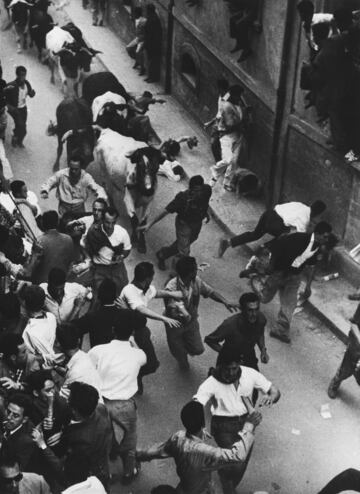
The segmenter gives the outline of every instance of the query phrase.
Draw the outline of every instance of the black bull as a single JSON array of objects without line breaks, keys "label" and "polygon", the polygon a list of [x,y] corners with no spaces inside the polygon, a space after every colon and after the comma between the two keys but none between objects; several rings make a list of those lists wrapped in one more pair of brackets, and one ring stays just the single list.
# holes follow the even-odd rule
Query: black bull
[{"label": "black bull", "polygon": [[54,165],[54,170],[59,169],[59,161],[62,153],[64,140],[66,142],[68,159],[72,154],[80,155],[83,161],[85,167],[93,160],[94,138],[94,132],[92,126],[92,112],[86,102],[81,99],[71,98],[65,98],[58,106],[56,110],[56,116],[57,122],[56,126],[50,124],[48,128],[48,135],[57,135],[58,141],[57,156]]},{"label": "black bull", "polygon": [[83,83],[83,97],[91,106],[95,98],[109,91],[123,97],[126,102],[130,104],[127,118],[120,120],[116,110],[116,105],[107,105],[106,111],[102,113],[97,122],[102,128],[109,128],[126,136],[132,137],[136,140],[144,142],[156,146],[160,144],[161,140],[152,127],[149,117],[136,113],[131,105],[131,97],[124,87],[112,73],[104,71],[90,75]]}]

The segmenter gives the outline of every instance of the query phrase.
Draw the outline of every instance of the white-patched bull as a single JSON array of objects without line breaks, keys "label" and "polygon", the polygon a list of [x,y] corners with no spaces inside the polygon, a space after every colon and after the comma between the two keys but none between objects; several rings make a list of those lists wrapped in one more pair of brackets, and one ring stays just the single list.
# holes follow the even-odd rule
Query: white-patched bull
[{"label": "white-patched bull", "polygon": [[137,141],[130,137],[123,136],[109,129],[102,129],[95,148],[95,157],[104,176],[108,194],[113,200],[115,191],[120,192],[132,224],[132,243],[137,244],[138,252],[146,252],[145,238],[143,233],[138,234],[136,230],[139,225],[145,224],[149,213],[149,207],[153,200],[157,185],[157,173],[160,165],[164,159],[160,150],[148,146],[143,142]]},{"label": "white-patched bull", "polygon": [[71,23],[61,28],[56,26],[46,34],[46,45],[49,55],[49,62],[51,73],[51,83],[54,83],[54,75],[55,69],[57,66],[62,84],[63,90],[65,94],[78,96],[78,86],[83,76],[83,72],[89,72],[92,59],[99,52],[87,46],[82,38],[81,31]]}]

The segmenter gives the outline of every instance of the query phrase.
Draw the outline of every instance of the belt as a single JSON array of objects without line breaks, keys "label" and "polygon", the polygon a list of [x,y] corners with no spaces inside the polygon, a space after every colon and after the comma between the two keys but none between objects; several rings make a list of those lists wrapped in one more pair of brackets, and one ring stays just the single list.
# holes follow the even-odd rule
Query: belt
[{"label": "belt", "polygon": [[222,416],[214,415],[213,414],[212,419],[216,421],[220,421],[235,422],[244,420],[248,415],[248,413],[238,416]]}]

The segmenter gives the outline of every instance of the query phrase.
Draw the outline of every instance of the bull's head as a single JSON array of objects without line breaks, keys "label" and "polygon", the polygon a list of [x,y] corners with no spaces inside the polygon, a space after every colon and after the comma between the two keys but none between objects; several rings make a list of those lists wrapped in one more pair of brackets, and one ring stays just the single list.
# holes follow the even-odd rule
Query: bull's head
[{"label": "bull's head", "polygon": [[152,147],[145,147],[136,150],[126,156],[136,165],[134,186],[139,190],[140,194],[146,196],[150,196],[154,194],[157,183],[157,174],[160,164],[163,163],[164,159],[160,150]]},{"label": "bull's head", "polygon": [[67,144],[67,153],[69,157],[73,154],[80,154],[86,167],[93,159],[94,137],[93,128],[91,126],[80,129],[72,129],[63,134],[61,141]]},{"label": "bull's head", "polygon": [[102,52],[86,47],[81,47],[78,52],[79,56],[79,63],[81,68],[86,72],[90,72],[90,70],[92,59],[96,54],[100,53]]}]

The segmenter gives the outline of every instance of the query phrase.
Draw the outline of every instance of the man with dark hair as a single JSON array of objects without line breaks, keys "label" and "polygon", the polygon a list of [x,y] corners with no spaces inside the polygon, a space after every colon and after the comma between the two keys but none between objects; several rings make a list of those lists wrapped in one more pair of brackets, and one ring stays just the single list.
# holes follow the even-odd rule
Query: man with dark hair
[{"label": "man with dark hair", "polygon": [[[13,196],[14,202],[18,205],[23,204],[27,206],[31,211],[36,218],[41,212],[40,208],[38,204],[38,200],[34,192],[28,190],[27,186],[25,182],[21,180],[13,180],[10,185],[11,192]],[[11,210],[12,213],[15,208],[15,204]]]},{"label": "man with dark hair", "polygon": [[90,228],[93,224],[99,224],[103,221],[104,212],[107,207],[107,202],[102,198],[98,198],[93,202],[92,209],[92,213],[74,220],[67,222],[67,229],[80,229],[82,234],[80,245],[85,249],[85,240],[88,232]]},{"label": "man with dark hair", "polygon": [[31,437],[31,433],[33,426],[29,419],[31,412],[31,398],[27,395],[23,393],[14,393],[9,398],[6,413],[6,419],[4,425],[4,429],[2,446],[7,448],[15,454],[19,460],[19,465],[22,470],[39,473],[42,473],[41,462],[40,460],[41,456],[33,442]]},{"label": "man with dark hair", "polygon": [[[199,387],[194,399],[204,406],[211,402],[211,413],[212,417],[211,424],[211,433],[218,445],[223,448],[230,448],[237,439],[239,434],[243,430],[248,419],[254,411],[251,400],[254,390],[259,390],[262,394],[261,405],[269,406],[277,402],[280,397],[280,392],[275,386],[256,370],[239,365],[241,358],[235,348],[227,347],[220,351],[215,371]],[[245,462],[241,464],[222,470],[218,470],[224,494],[233,494],[244,474],[250,457],[250,452]]]},{"label": "man with dark hair", "polygon": [[221,160],[217,161],[211,168],[212,177],[209,183],[213,188],[220,177],[224,172],[223,188],[228,191],[233,191],[232,181],[235,169],[238,164],[239,157],[243,147],[246,145],[244,131],[243,127],[244,111],[242,107],[243,103],[242,99],[243,89],[240,85],[234,85],[229,88],[229,95],[227,99],[223,104],[220,111],[218,126],[221,150]]},{"label": "man with dark hair", "polygon": [[37,427],[41,426],[48,445],[53,449],[55,453],[59,453],[57,446],[60,440],[62,428],[70,422],[70,410],[65,399],[60,396],[57,390],[50,370],[40,370],[32,373],[28,376],[26,382],[28,391],[32,396],[32,404],[30,416],[31,422]]},{"label": "man with dark hair", "polygon": [[[116,303],[118,307],[130,309],[148,318],[164,322],[172,328],[181,325],[177,320],[159,314],[148,307],[150,301],[155,298],[165,298],[170,297],[180,300],[182,297],[182,293],[178,291],[172,293],[167,290],[158,290],[152,283],[154,276],[154,268],[152,264],[148,262],[142,262],[136,265],[134,272],[134,278],[132,282],[124,287]],[[147,359],[147,364],[142,369],[140,373],[139,383],[139,391],[141,394],[143,390],[142,383],[142,376],[156,371],[160,364],[157,358],[153,344],[151,340],[151,333],[145,322],[142,328],[138,327],[135,332],[134,338],[138,346],[145,352]]]},{"label": "man with dark hair", "polygon": [[208,207],[212,192],[210,186],[205,184],[202,176],[197,175],[190,178],[188,190],[179,192],[171,202],[166,206],[164,210],[160,213],[150,222],[138,229],[145,232],[149,231],[152,226],[169,214],[175,213],[177,214],[175,222],[176,234],[176,240],[169,246],[161,248],[156,254],[158,261],[159,270],[166,270],[165,260],[173,256],[189,256],[191,244],[197,240],[204,220],[209,221]]},{"label": "man with dark hair", "polygon": [[41,252],[37,265],[34,269],[32,276],[32,282],[36,284],[47,282],[49,273],[52,268],[56,267],[68,272],[71,264],[74,260],[75,252],[73,242],[70,236],[58,231],[59,222],[59,218],[56,211],[46,211],[42,217],[42,225],[45,233],[39,237],[38,241],[41,248]]},{"label": "man with dark hair", "polygon": [[[180,482],[175,491],[184,494],[205,494],[211,491],[211,472],[226,466],[235,465],[240,468],[247,463],[254,441],[254,430],[261,421],[261,414],[257,411],[247,416],[242,429],[234,438],[233,443],[224,447],[216,447],[206,444],[205,422],[203,407],[200,403],[193,401],[186,404],[181,411],[181,419],[186,431],[179,431],[175,433],[166,441],[146,449],[137,451],[137,458],[141,461],[149,461],[162,458],[172,457],[175,461]],[[226,494],[232,493],[234,491],[226,491]]]},{"label": "man with dark hair", "polygon": [[68,167],[57,172],[49,178],[41,187],[40,191],[42,199],[47,199],[49,194],[52,189],[56,188],[56,195],[59,201],[59,205],[58,209],[61,217],[67,212],[72,212],[79,216],[83,216],[85,212],[85,204],[90,192],[94,193],[97,198],[102,198],[107,201],[107,195],[104,189],[96,183],[92,176],[82,168],[83,161],[80,156],[74,155],[69,158]]},{"label": "man with dark hair", "polygon": [[25,472],[21,472],[18,458],[14,455],[12,451],[5,447],[1,450],[0,457],[0,492],[3,494],[51,494],[49,486],[43,477],[35,473]]},{"label": "man with dark hair", "polygon": [[133,68],[137,69],[136,68],[140,69],[140,76],[145,75],[144,54],[144,42],[145,28],[147,20],[143,15],[142,7],[138,6],[133,9],[133,16],[135,27],[135,37],[126,47],[127,52],[131,58],[135,59],[135,64]]},{"label": "man with dark hair", "polygon": [[12,116],[15,125],[13,133],[12,142],[13,147],[24,147],[23,140],[26,135],[27,110],[26,101],[28,96],[32,98],[35,96],[35,92],[26,78],[27,72],[26,68],[22,66],[18,66],[15,71],[16,73],[16,79],[7,85],[4,91],[7,103],[8,113]]},{"label": "man with dark hair", "polygon": [[220,352],[222,348],[233,348],[241,357],[241,361],[242,365],[258,370],[257,359],[255,351],[255,345],[259,347],[261,354],[261,362],[266,364],[269,360],[265,343],[265,334],[266,318],[260,310],[259,296],[252,292],[241,294],[239,301],[241,312],[226,319],[216,330],[205,337],[205,343],[216,352]]},{"label": "man with dark hair", "polygon": [[125,483],[131,482],[138,474],[138,469],[135,458],[136,445],[137,415],[134,397],[138,390],[138,378],[141,367],[146,364],[146,355],[142,350],[131,346],[129,339],[134,329],[130,326],[120,326],[114,325],[114,338],[110,343],[93,347],[88,353],[99,374],[102,384],[102,394],[112,421],[116,442],[116,453],[122,457],[124,473],[123,478]]},{"label": "man with dark hair", "polygon": [[40,370],[40,363],[38,358],[28,350],[23,339],[22,335],[9,333],[1,335],[0,342],[0,353],[2,354],[2,358],[0,361],[0,382],[3,389],[18,390],[24,390],[24,382],[29,375],[33,372]]},{"label": "man with dark hair", "polygon": [[11,213],[16,217],[18,222],[15,227],[19,228],[19,225],[23,229],[30,241],[41,236],[43,232],[40,229],[36,220],[41,213],[37,198],[34,192],[28,190],[26,184],[21,180],[16,180],[11,182],[10,187],[12,196],[8,195],[6,199],[6,206]]},{"label": "man with dark hair", "polygon": [[71,384],[75,382],[80,382],[85,383],[93,387],[99,392],[101,401],[101,384],[99,376],[88,354],[80,349],[80,341],[77,328],[73,323],[63,323],[59,328],[57,332],[57,338],[61,348],[66,357],[66,361],[65,368],[55,366],[55,370],[61,375],[65,377],[63,384],[60,391],[60,396],[67,398],[69,397]]},{"label": "man with dark hair", "polygon": [[180,291],[184,297],[180,302],[175,299],[168,298],[165,303],[166,309],[166,315],[180,321],[180,326],[176,328],[170,327],[166,325],[167,340],[170,351],[177,361],[181,369],[186,370],[189,368],[188,355],[193,356],[202,354],[204,351],[200,330],[198,318],[198,309],[200,300],[200,296],[212,298],[211,299],[222,304],[231,312],[237,309],[237,305],[230,302],[201,279],[197,274],[197,264],[195,258],[187,256],[181,258],[177,261],[176,268],[177,276],[171,279],[166,285],[166,290],[171,291]]},{"label": "man with dark hair", "polygon": [[93,289],[96,294],[101,283],[106,278],[112,279],[115,283],[117,288],[117,295],[119,295],[124,286],[128,283],[128,277],[125,265],[124,260],[130,253],[132,247],[129,235],[126,229],[116,223],[118,218],[118,213],[116,209],[112,207],[107,207],[104,211],[102,221],[91,226],[86,237],[86,249],[91,257],[92,261]]},{"label": "man with dark hair", "polygon": [[33,440],[42,452],[44,458],[53,472],[53,476],[65,487],[86,480],[90,475],[95,475],[107,489],[109,481],[109,456],[113,439],[113,433],[108,413],[104,405],[98,404],[99,394],[95,388],[82,382],[75,382],[70,385],[69,407],[71,411],[72,421],[64,429],[59,446],[63,448],[63,454],[61,458],[56,457],[45,441],[42,433],[37,429],[33,429]]},{"label": "man with dark hair", "polygon": [[281,236],[270,241],[266,245],[271,254],[270,267],[270,273],[264,282],[259,276],[252,277],[251,282],[252,288],[259,296],[261,303],[269,303],[279,291],[280,307],[276,324],[269,335],[283,342],[288,343],[291,341],[289,335],[292,317],[297,304],[298,291],[301,281],[301,273],[303,268],[308,264],[316,262],[316,255],[320,247],[327,243],[333,227],[323,221],[316,225],[313,233],[308,233],[298,232]]},{"label": "man with dark hair", "polygon": [[232,248],[258,240],[267,234],[277,237],[284,233],[288,233],[293,229],[297,232],[301,232],[305,233],[309,231],[310,222],[326,210],[326,206],[324,202],[317,200],[309,207],[300,202],[291,202],[277,205],[272,209],[266,210],[261,216],[256,226],[253,231],[248,231],[228,239],[224,238],[220,239],[218,256],[222,257],[226,250],[230,247]]},{"label": "man with dark hair", "polygon": [[79,315],[80,311],[84,305],[88,296],[91,292],[91,290],[75,282],[70,283],[66,282],[66,272],[59,268],[55,267],[50,270],[48,278],[48,283],[43,283],[39,285],[45,291],[45,301],[44,306],[47,311],[52,313],[55,317],[58,325],[64,322],[70,321]]},{"label": "man with dark hair", "polygon": [[98,294],[98,299],[100,303],[100,307],[89,312],[80,318],[72,321],[78,329],[81,336],[89,332],[90,344],[91,347],[102,344],[110,343],[113,338],[113,329],[115,325],[125,327],[129,326],[133,328],[136,342],[136,333],[146,326],[146,318],[138,312],[125,308],[119,308],[115,305],[116,295],[116,285],[113,280],[108,279],[104,279],[99,287]]}]

